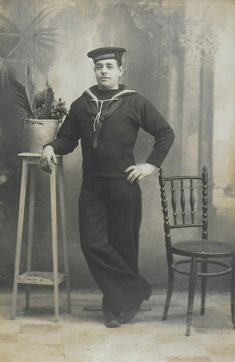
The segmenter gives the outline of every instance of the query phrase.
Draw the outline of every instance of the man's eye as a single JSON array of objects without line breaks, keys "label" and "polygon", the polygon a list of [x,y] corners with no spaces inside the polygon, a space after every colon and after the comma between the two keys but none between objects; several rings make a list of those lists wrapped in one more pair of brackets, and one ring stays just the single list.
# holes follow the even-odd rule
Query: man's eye
[{"label": "man's eye", "polygon": [[108,65],[107,67],[108,69],[112,69],[115,68],[111,65]]},{"label": "man's eye", "polygon": [[96,66],[96,70],[101,70],[102,68],[102,66]]}]

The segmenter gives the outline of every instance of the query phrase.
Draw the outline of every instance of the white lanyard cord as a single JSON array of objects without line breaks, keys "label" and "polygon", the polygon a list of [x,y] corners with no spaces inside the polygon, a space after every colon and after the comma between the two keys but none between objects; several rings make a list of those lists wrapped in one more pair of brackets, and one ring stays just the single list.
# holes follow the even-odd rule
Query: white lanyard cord
[{"label": "white lanyard cord", "polygon": [[99,121],[101,114],[104,101],[100,101],[101,104],[100,107],[99,111],[96,116],[93,123],[93,127],[94,131],[96,131],[97,125]]},{"label": "white lanyard cord", "polygon": [[112,99],[98,100],[98,99],[91,91],[90,89],[86,90],[86,92],[91,96],[91,100],[96,103],[97,106],[99,106],[99,102],[101,103],[99,111],[96,116],[93,123],[93,127],[94,131],[96,131],[99,120],[100,119],[103,105],[104,102],[108,102],[111,103],[112,101],[116,101],[120,98],[118,97],[125,94],[135,93],[135,91],[133,90],[124,90],[118,93],[111,98]]}]

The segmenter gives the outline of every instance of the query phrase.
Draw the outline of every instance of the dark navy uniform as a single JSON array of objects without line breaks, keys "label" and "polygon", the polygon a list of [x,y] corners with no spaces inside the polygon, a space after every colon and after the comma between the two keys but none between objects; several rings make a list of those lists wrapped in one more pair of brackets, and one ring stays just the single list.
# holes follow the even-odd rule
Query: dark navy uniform
[{"label": "dark navy uniform", "polygon": [[170,126],[150,102],[134,91],[120,85],[118,90],[101,90],[96,85],[84,92],[82,96],[72,103],[69,114],[58,132],[57,137],[50,145],[54,147],[56,154],[65,154],[73,151],[80,139],[83,158],[83,182],[79,200],[80,237],[82,249],[92,274],[103,294],[103,311],[125,312],[138,302],[148,298],[151,294],[151,288],[149,284],[138,272],[138,254],[139,232],[141,220],[141,191],[138,183],[132,184],[127,181],[125,170],[135,163],[133,151],[140,126],[155,138],[155,144],[151,153],[147,158],[147,162],[159,167],[169,150],[174,139],[174,134]]}]

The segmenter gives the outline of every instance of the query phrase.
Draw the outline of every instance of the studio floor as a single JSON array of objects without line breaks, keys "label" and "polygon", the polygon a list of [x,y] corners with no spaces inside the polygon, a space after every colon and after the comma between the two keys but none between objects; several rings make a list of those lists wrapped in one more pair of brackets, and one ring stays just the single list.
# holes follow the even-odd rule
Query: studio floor
[{"label": "studio floor", "polygon": [[[76,291],[72,292],[72,315],[66,314],[64,307],[66,303],[64,291],[60,291],[61,317],[58,323],[53,322],[53,295],[51,289],[37,290],[32,290],[31,307],[29,314],[24,312],[24,296],[22,292],[18,295],[17,312],[17,318],[12,321],[10,316],[12,297],[10,291],[0,291],[0,362],[7,362],[129,362],[235,362],[235,332],[232,328],[230,316],[230,299],[228,293],[208,295],[206,313],[203,318],[199,313],[199,297],[195,298],[195,307],[190,338],[185,336],[185,314],[187,298],[186,293],[175,293],[172,300],[172,304],[167,322],[160,321],[164,302],[164,293],[154,293],[150,300],[143,307],[132,322],[115,329],[108,329],[103,324],[103,317],[100,308],[100,296],[97,292],[92,293]],[[87,307],[95,310],[86,311]]]}]

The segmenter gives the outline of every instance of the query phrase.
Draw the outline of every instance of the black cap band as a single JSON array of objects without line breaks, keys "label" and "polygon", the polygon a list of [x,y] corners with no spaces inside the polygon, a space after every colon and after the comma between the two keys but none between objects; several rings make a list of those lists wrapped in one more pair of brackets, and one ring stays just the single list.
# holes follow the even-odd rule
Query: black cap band
[{"label": "black cap band", "polygon": [[98,48],[91,51],[87,53],[87,56],[93,59],[94,63],[98,61],[98,60],[111,59],[116,59],[117,61],[121,61],[122,59],[123,53],[127,51],[126,50],[125,48],[115,47],[104,47],[102,48]]}]

